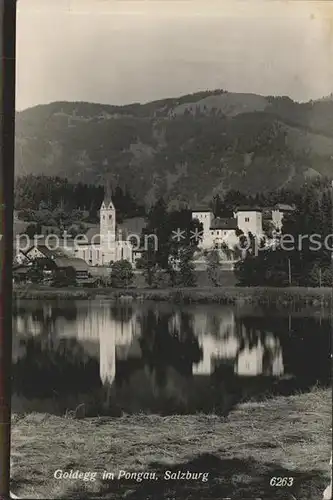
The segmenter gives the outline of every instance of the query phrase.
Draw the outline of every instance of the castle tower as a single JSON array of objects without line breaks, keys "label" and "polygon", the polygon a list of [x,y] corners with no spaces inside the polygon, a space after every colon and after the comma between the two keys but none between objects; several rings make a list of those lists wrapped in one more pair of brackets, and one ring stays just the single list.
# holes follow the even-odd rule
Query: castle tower
[{"label": "castle tower", "polygon": [[112,201],[112,192],[110,180],[107,180],[105,188],[104,197],[100,210],[100,230],[101,246],[103,243],[112,242],[116,240],[116,211]]},{"label": "castle tower", "polygon": [[213,240],[211,234],[211,230],[210,232],[212,222],[214,218],[214,214],[210,209],[206,208],[199,208],[192,211],[192,219],[197,219],[202,225],[203,230],[202,239],[198,244],[198,247],[203,249],[207,248],[211,248],[213,244]]}]

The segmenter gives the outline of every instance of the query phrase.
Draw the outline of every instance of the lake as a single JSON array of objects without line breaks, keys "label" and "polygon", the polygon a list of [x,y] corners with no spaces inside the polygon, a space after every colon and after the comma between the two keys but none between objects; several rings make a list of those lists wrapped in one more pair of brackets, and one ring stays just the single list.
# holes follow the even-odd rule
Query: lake
[{"label": "lake", "polygon": [[174,305],[170,303],[130,302],[117,302],[104,299],[96,300],[54,300],[50,301],[16,300],[13,313],[13,371],[12,408],[14,412],[43,412],[81,416],[114,415],[137,412],[151,412],[163,414],[207,412],[226,414],[239,402],[254,399],[259,400],[271,394],[290,394],[299,390],[306,390],[314,385],[328,386],[331,379],[331,337],[332,321],[328,310],[283,310],[213,305]]}]

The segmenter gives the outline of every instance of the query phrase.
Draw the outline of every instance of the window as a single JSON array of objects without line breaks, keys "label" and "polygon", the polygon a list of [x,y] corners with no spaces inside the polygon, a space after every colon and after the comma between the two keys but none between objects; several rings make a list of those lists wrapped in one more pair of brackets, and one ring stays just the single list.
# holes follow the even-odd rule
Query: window
[{"label": "window", "polygon": [[105,215],[103,215],[103,220],[105,220]]},{"label": "window", "polygon": [[250,221],[249,217],[245,217],[245,222],[249,222]]},{"label": "window", "polygon": [[109,214],[109,220],[113,219],[112,218],[111,214],[110,216]]}]

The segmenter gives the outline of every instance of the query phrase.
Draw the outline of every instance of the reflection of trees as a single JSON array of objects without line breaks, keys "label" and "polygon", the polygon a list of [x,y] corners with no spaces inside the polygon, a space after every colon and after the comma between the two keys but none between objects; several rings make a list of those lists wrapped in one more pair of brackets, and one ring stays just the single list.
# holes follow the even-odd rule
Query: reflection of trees
[{"label": "reflection of trees", "polygon": [[52,397],[56,395],[63,396],[80,392],[86,393],[97,388],[101,387],[98,361],[92,358],[85,353],[83,347],[74,339],[62,339],[51,349],[45,347],[45,340],[42,335],[37,337],[30,337],[21,341],[25,349],[25,355],[18,360],[12,367],[13,379],[13,392],[31,398],[43,398]]},{"label": "reflection of trees", "polygon": [[62,318],[68,322],[75,322],[77,319],[77,309],[75,301],[69,300],[61,303],[57,301],[50,303],[33,301],[31,310],[29,306],[29,302],[23,306],[16,304],[13,308],[13,318],[14,322],[19,318],[23,320],[27,324],[29,318],[38,325],[42,335],[48,337],[52,336],[52,332],[54,332],[56,321]]},{"label": "reflection of trees", "polygon": [[331,326],[329,319],[322,319],[320,325],[318,319],[313,317],[294,317],[290,328],[288,317],[264,317],[251,317],[241,318],[237,323],[236,331],[240,341],[239,353],[246,347],[252,348],[261,343],[264,348],[263,365],[264,374],[272,373],[272,368],[277,348],[267,341],[269,332],[278,340],[283,353],[284,372],[295,376],[299,388],[310,386],[317,382],[325,384],[329,383],[331,370],[330,355]]},{"label": "reflection of trees", "polygon": [[179,322],[179,328],[175,327],[170,330],[170,320],[173,314],[165,314],[156,316],[154,312],[149,310],[145,316],[141,319],[141,328],[142,334],[140,342],[144,363],[149,366],[150,370],[155,372],[157,381],[160,385],[164,385],[166,381],[166,372],[168,367],[172,367],[184,376],[188,376],[192,374],[193,363],[198,363],[202,358],[202,350],[199,345],[198,341],[194,334],[190,316],[184,313],[180,313]]},{"label": "reflection of trees", "polygon": [[14,318],[18,317],[22,315],[32,315],[34,318],[39,319],[45,318],[46,316],[50,316],[56,321],[59,317],[63,317],[69,321],[75,321],[77,317],[77,311],[76,302],[69,299],[65,301],[42,301],[42,302],[34,300],[32,301],[25,301],[23,305],[18,301],[13,303],[13,314],[12,312]]},{"label": "reflection of trees", "polygon": [[127,304],[121,305],[117,304],[113,304],[110,309],[111,317],[113,320],[122,323],[127,323],[132,319],[134,312],[132,306]]}]

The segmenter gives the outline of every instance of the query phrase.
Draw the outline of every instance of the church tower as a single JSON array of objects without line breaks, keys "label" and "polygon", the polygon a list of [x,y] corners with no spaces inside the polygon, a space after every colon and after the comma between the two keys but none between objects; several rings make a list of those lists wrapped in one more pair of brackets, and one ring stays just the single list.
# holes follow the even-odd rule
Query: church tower
[{"label": "church tower", "polygon": [[104,192],[104,199],[101,206],[100,211],[100,232],[101,244],[115,241],[116,237],[116,211],[112,201],[112,195],[111,184],[109,180],[107,180]]}]

